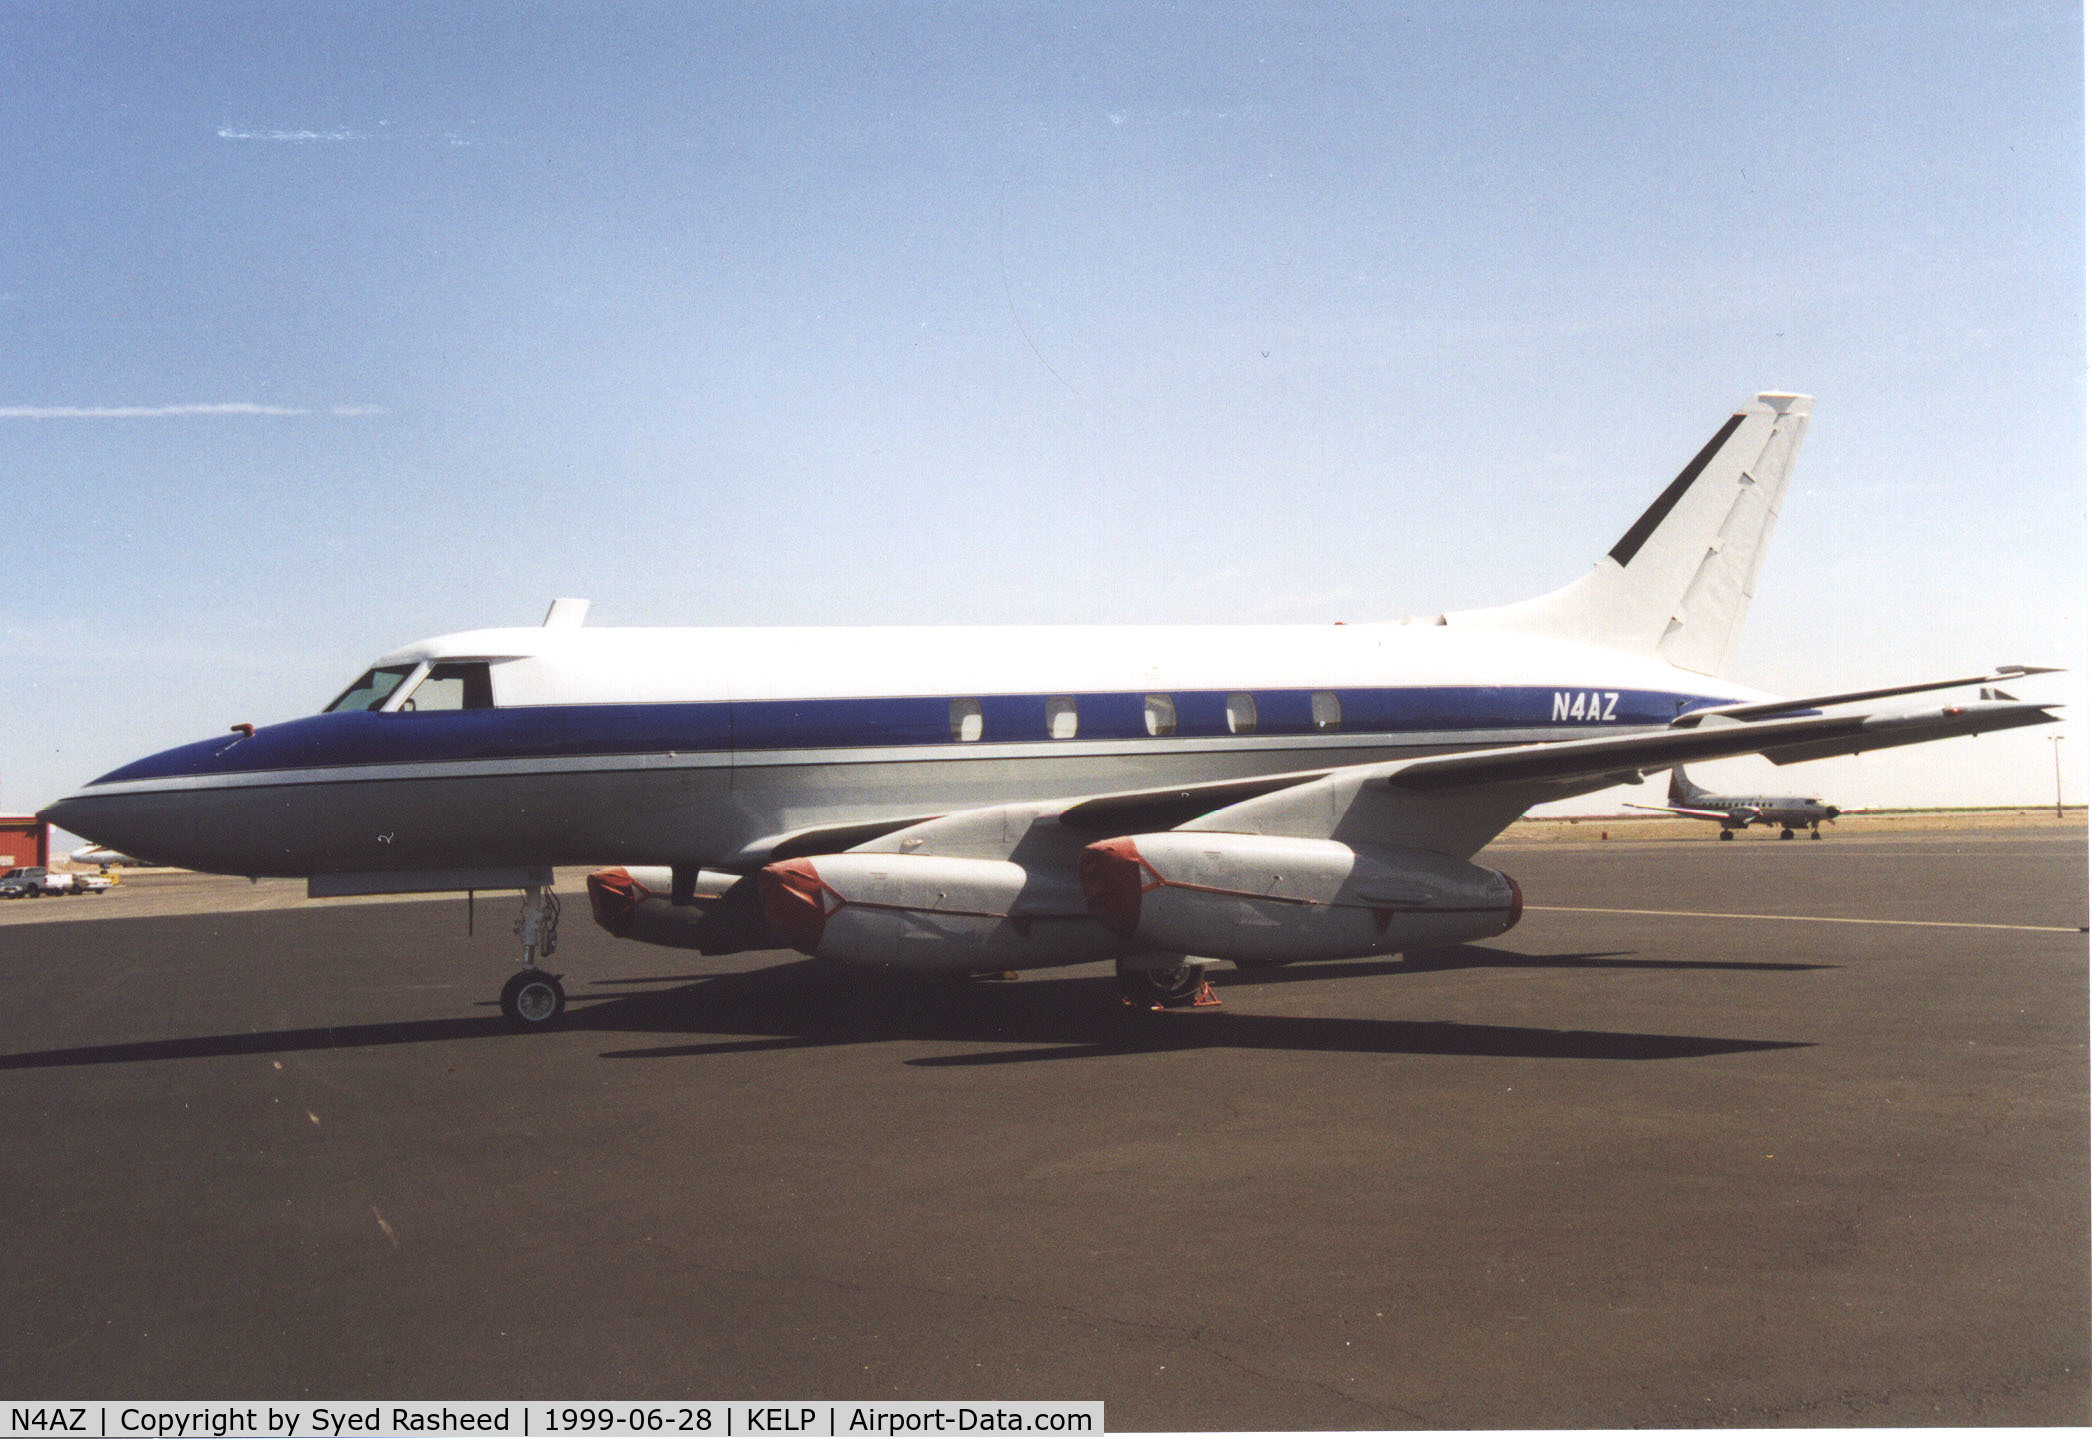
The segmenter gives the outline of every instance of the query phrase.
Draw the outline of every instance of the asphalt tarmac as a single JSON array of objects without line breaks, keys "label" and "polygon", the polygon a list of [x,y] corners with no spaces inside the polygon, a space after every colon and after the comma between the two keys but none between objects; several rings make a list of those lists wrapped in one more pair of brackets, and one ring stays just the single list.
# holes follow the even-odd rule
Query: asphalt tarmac
[{"label": "asphalt tarmac", "polygon": [[69,901],[73,923],[0,923],[0,1167],[8,1226],[0,1273],[0,1392],[10,1398],[1102,1398],[1112,1429],[2081,1424],[2092,1418],[2085,832],[2051,827],[1779,841],[1513,845],[1486,855],[1522,881],[1528,916],[1503,939],[1424,957],[1295,967],[1260,981],[1219,966],[1220,1010],[1126,1012],[1103,968],[924,990],[831,981],[789,954],[714,960],[610,940],[571,893],[557,957],[573,1003],[560,1033],[511,1035],[492,1006],[512,961],[513,898],[481,897],[472,938],[460,900],[129,914],[126,894]]}]

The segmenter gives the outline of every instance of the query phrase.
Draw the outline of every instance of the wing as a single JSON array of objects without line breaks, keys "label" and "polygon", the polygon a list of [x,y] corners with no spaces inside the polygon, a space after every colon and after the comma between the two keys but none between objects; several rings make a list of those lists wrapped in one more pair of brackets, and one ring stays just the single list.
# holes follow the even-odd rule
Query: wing
[{"label": "wing", "polygon": [[[1983,700],[1905,713],[1869,711],[1793,716],[1789,706],[1779,706],[1782,717],[1751,719],[1702,714],[1699,724],[1628,735],[1543,743],[1169,788],[1063,798],[980,808],[895,827],[850,847],[857,852],[995,858],[1045,870],[1073,865],[1083,846],[1103,837],[1167,829],[1268,834],[1427,849],[1466,858],[1536,804],[1608,788],[1684,762],[1757,754],[1786,763],[2052,722],[2056,706],[2012,700]],[[804,839],[794,838],[792,854],[812,854]]]},{"label": "wing", "polygon": [[[1735,811],[1635,804],[1630,802],[1626,807],[1655,812],[1728,823],[1739,819],[1739,813]],[[1756,818],[1760,812],[1755,809],[1741,811],[1741,816],[1747,819]]]},{"label": "wing", "polygon": [[[852,838],[851,826],[785,837],[770,848],[775,859],[734,885],[678,941],[711,951],[778,942],[827,958],[946,973],[1043,967],[1146,954],[1195,954],[1247,961],[1380,953],[1498,933],[1517,921],[1520,899],[1509,879],[1464,861],[1535,803],[1590,792],[1690,761],[1759,753],[1779,763],[2051,722],[2051,707],[2000,698],[1915,712],[1703,717],[1693,726],[1175,787],[980,807],[868,834],[849,848],[813,854],[827,840]],[[592,898],[610,881],[592,877]]]},{"label": "wing", "polygon": [[2003,665],[1984,675],[1965,677],[1775,701],[1710,707],[1690,711],[1673,722],[1673,727],[1695,727],[1715,718],[1752,719],[1801,714],[1840,705],[1969,686],[1990,685],[2006,680],[2059,671],[2054,667],[2015,665]]},{"label": "wing", "polygon": [[1534,804],[1604,789],[1686,761],[1758,754],[1782,764],[2052,722],[2056,706],[2018,701],[1983,700],[1908,713],[1873,712],[1750,720],[1720,717],[1686,729],[1498,749],[1355,767],[1294,788],[1208,813],[1180,828],[1322,837],[1341,841],[1423,848],[1467,858]]}]

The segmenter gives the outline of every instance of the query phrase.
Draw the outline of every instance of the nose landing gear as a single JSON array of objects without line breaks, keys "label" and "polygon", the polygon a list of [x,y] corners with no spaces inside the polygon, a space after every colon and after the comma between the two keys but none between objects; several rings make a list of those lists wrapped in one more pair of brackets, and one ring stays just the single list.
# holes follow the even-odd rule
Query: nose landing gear
[{"label": "nose landing gear", "polygon": [[558,975],[539,968],[538,960],[550,957],[556,951],[560,901],[549,885],[532,885],[525,887],[522,910],[513,928],[523,945],[522,967],[504,986],[500,1000],[501,1011],[512,1027],[524,1031],[541,1031],[552,1026],[564,1011],[565,995]]}]

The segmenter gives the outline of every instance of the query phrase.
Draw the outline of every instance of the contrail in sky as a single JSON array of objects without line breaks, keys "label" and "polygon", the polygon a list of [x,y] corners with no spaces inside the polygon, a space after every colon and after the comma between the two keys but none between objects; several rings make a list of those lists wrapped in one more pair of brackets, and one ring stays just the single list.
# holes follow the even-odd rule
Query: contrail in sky
[{"label": "contrail in sky", "polygon": [[344,129],[320,131],[308,130],[251,130],[228,125],[220,127],[217,132],[219,138],[230,140],[267,141],[290,143],[305,143],[323,141],[351,141],[371,138],[367,133]]},{"label": "contrail in sky", "polygon": [[228,124],[219,126],[215,133],[220,140],[301,144],[387,140],[433,143],[439,141],[453,147],[479,148],[492,142],[477,134],[448,129],[438,136],[427,132],[406,131],[390,128],[391,121],[379,121],[377,130],[365,131],[343,128],[321,130],[305,129],[258,129]]},{"label": "contrail in sky", "polygon": [[321,412],[308,408],[265,405],[248,402],[210,404],[183,404],[152,406],[0,406],[0,419],[141,419],[202,416],[304,416],[320,413],[343,417],[371,416],[385,413],[382,407],[366,405],[338,405]]}]

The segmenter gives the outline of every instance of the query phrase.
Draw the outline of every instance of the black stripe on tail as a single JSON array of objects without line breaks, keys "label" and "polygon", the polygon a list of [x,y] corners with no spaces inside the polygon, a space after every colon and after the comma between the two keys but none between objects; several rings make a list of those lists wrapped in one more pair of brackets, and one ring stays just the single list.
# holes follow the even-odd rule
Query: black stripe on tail
[{"label": "black stripe on tail", "polygon": [[1608,553],[1624,569],[1746,417],[1739,412],[1730,419],[1638,519]]}]

